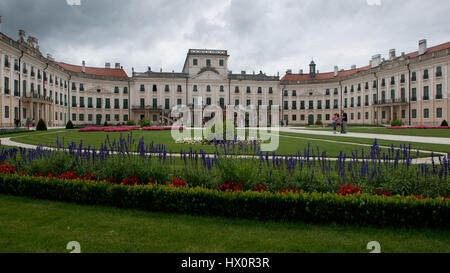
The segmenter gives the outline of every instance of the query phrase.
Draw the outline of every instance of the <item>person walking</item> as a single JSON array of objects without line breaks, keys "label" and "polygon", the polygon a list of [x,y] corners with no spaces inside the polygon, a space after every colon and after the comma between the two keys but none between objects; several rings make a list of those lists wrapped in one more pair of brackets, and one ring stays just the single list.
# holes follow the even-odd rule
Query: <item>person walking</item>
[{"label": "person walking", "polygon": [[30,130],[30,126],[31,122],[29,118],[27,118],[26,121],[27,130]]},{"label": "person walking", "polygon": [[334,134],[338,133],[336,132],[337,128],[338,115],[337,113],[333,115],[332,120],[333,130],[333,134]]},{"label": "person walking", "polygon": [[342,111],[341,114],[341,118],[342,122],[341,131],[342,134],[346,134],[347,132],[347,127],[348,117],[346,112]]}]

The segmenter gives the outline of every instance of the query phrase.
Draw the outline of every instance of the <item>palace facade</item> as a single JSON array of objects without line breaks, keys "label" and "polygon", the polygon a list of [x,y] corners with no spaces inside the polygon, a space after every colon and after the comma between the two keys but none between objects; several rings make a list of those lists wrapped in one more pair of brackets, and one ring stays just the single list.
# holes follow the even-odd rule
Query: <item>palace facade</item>
[{"label": "palace facade", "polygon": [[420,40],[418,51],[397,56],[392,49],[387,60],[378,55],[373,56],[368,66],[346,70],[335,69],[329,73],[318,73],[314,61],[310,65],[309,73],[287,71],[285,77],[269,76],[262,72],[248,74],[244,71],[235,74],[227,68],[229,56],[226,50],[211,50],[189,49],[181,72],[153,71],[150,67],[145,72],[133,72],[129,77],[119,63],[106,63],[104,68],[87,67],[84,61],[79,66],[56,61],[48,54],[46,58],[41,54],[37,40],[20,29],[18,41],[1,33],[1,17],[0,20],[0,128],[14,127],[14,121],[18,119],[24,125],[26,119],[36,120],[43,118],[49,126],[64,126],[70,120],[75,124],[122,124],[130,120],[138,121],[145,117],[155,124],[173,122],[170,112],[175,105],[188,105],[191,109],[196,105],[217,105],[223,108],[227,105],[260,106],[280,106],[280,119],[289,125],[308,125],[320,120],[326,124],[330,123],[332,115],[343,110],[348,113],[349,123],[366,125],[385,124],[396,119],[412,125],[440,125],[443,120],[450,120],[449,78],[450,42],[428,48],[425,40]]}]

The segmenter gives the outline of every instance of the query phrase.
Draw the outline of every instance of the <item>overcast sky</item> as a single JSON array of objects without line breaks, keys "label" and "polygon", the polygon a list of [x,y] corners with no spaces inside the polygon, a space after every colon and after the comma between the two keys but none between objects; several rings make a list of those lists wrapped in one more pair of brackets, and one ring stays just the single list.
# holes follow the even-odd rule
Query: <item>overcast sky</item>
[{"label": "overcast sky", "polygon": [[227,49],[230,56],[229,69],[236,73],[245,70],[249,73],[263,71],[269,75],[275,75],[278,71],[282,77],[288,68],[298,73],[299,69],[307,70],[312,57],[321,73],[332,71],[335,65],[348,70],[354,63],[358,67],[368,65],[371,56],[379,53],[386,57],[390,48],[395,48],[398,54],[417,51],[419,39],[427,38],[429,47],[450,41],[450,1],[444,0],[244,0],[81,0],[81,5],[67,5],[80,0],[0,0],[0,14],[3,18],[2,32],[17,40],[19,29],[24,29],[27,35],[38,37],[43,56],[50,52],[56,60],[79,65],[85,59],[87,66],[104,67],[105,62],[119,62],[130,75],[132,66],[137,71],[145,71],[149,65],[154,69],[181,72],[188,48]]}]

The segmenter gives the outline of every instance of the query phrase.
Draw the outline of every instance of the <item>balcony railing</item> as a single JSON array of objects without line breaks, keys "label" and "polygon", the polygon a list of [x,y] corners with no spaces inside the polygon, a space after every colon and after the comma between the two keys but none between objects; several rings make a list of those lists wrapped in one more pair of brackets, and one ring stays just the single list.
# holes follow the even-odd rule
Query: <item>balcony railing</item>
[{"label": "balcony railing", "polygon": [[405,98],[397,98],[395,99],[385,99],[374,101],[374,104],[377,105],[382,105],[399,104],[403,104],[408,103],[408,100]]}]

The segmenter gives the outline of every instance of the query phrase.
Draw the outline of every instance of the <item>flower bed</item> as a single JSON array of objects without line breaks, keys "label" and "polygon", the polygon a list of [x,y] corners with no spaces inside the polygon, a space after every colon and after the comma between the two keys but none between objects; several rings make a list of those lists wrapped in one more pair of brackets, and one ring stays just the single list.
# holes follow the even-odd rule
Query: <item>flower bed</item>
[{"label": "flower bed", "polygon": [[134,208],[152,211],[160,211],[193,214],[205,216],[209,215],[239,218],[282,221],[303,221],[317,223],[330,223],[387,226],[405,226],[450,227],[450,202],[444,201],[440,198],[430,199],[377,196],[361,194],[343,196],[329,193],[294,193],[287,191],[282,194],[271,194],[266,192],[234,191],[228,191],[229,187],[223,191],[206,189],[198,187],[191,188],[184,186],[184,182],[174,178],[172,185],[164,186],[150,184],[146,186],[135,186],[119,185],[108,183],[40,177],[21,176],[16,174],[0,174],[0,193],[9,194],[89,205],[107,205],[128,208]]},{"label": "flower bed", "polygon": [[450,129],[450,126],[389,126],[391,127],[387,127],[387,129]]},{"label": "flower bed", "polygon": [[80,129],[79,128],[78,132],[128,132],[134,130],[139,130],[139,128],[135,127],[88,127]]},{"label": "flower bed", "polygon": [[186,129],[183,127],[179,127],[174,126],[170,127],[143,127],[142,130],[147,131],[156,131],[173,130],[182,130]]},{"label": "flower bed", "polygon": [[175,140],[175,143],[179,144],[194,145],[212,145],[223,144],[229,142],[233,142],[238,145],[258,145],[262,144],[263,141],[261,139],[257,139],[251,140],[252,139],[247,139],[244,137],[240,137],[234,136],[236,137],[232,140],[217,140],[215,139],[209,140],[205,138],[199,137],[191,137],[183,138]]}]

